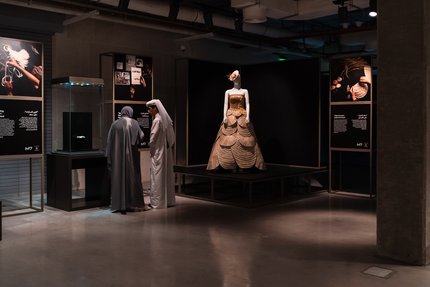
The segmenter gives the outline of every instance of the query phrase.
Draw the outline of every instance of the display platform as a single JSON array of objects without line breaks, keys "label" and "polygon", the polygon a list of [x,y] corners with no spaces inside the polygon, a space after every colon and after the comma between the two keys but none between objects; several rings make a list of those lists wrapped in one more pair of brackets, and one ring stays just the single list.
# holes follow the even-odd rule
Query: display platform
[{"label": "display platform", "polygon": [[[60,153],[47,154],[47,184],[47,205],[64,210],[69,211],[109,205],[110,196],[109,185],[109,178],[107,170],[107,159],[100,150],[99,152]],[[73,184],[80,181],[79,170],[83,171],[83,182],[77,184],[78,186],[83,185],[83,189],[74,189]]]},{"label": "display platform", "polygon": [[[236,197],[237,198],[242,195],[241,205],[250,206],[256,206],[263,205],[269,202],[284,200],[286,195],[287,187],[294,186],[297,191],[300,186],[300,193],[304,194],[312,190],[311,181],[310,177],[313,175],[327,173],[327,168],[299,167],[285,165],[271,164],[267,164],[267,171],[252,170],[247,172],[235,172],[224,170],[207,171],[205,165],[182,166],[178,165],[174,165],[174,172],[179,176],[178,195],[187,196],[224,203],[228,202],[228,198]],[[187,183],[186,177],[195,179]],[[243,201],[243,195],[246,195],[246,202]]]}]

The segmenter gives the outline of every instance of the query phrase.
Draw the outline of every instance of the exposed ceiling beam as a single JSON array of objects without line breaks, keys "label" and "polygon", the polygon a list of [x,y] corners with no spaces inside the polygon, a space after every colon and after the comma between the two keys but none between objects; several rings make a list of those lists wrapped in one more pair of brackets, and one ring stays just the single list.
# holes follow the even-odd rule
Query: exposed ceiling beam
[{"label": "exposed ceiling beam", "polygon": [[63,25],[66,26],[77,22],[82,21],[86,19],[92,18],[99,15],[100,14],[98,10],[94,10],[77,16],[72,17],[63,21]]}]

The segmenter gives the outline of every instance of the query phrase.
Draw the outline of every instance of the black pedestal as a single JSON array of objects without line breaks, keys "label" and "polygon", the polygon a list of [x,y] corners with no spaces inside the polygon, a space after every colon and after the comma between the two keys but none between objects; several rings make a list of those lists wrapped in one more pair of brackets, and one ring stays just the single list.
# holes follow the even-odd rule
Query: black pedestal
[{"label": "black pedestal", "polygon": [[[66,154],[47,154],[47,205],[64,210],[68,211],[109,205],[110,200],[109,185],[109,178],[107,168],[107,161],[105,156],[98,153],[94,154],[88,153],[70,153]],[[85,169],[85,198],[73,198],[72,189],[72,169]]]}]

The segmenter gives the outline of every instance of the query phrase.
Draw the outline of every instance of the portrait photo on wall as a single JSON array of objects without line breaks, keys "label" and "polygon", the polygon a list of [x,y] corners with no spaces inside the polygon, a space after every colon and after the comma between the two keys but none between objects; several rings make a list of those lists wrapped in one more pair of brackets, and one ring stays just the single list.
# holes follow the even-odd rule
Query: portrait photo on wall
[{"label": "portrait photo on wall", "polygon": [[148,101],[152,99],[152,79],[153,75],[152,68],[152,58],[126,54],[115,54],[114,57],[115,69],[114,73],[115,95],[115,100],[125,100],[144,101]]},{"label": "portrait photo on wall", "polygon": [[41,43],[17,39],[6,38],[0,37],[0,77],[1,81],[0,86],[0,95],[12,96],[41,97],[43,88],[43,47]]},{"label": "portrait photo on wall", "polygon": [[366,101],[372,101],[372,95],[371,91],[372,81],[372,69],[370,63],[370,57],[349,57],[347,58],[331,60],[330,65],[330,95],[331,102],[337,102]]}]

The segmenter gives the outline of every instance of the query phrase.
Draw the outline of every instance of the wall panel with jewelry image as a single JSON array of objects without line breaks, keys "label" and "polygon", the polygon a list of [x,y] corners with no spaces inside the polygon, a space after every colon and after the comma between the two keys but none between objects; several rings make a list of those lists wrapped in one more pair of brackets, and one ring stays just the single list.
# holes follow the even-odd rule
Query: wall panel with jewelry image
[{"label": "wall panel with jewelry image", "polygon": [[[2,211],[12,211],[26,209],[39,211],[43,209],[43,185],[44,169],[43,160],[44,156],[43,137],[43,44],[39,42],[5,37],[0,37],[0,147],[0,168],[1,172],[0,179],[2,183],[0,187],[0,198],[5,206]],[[33,195],[39,189],[37,203],[34,205]],[[3,185],[8,182],[12,184],[8,187]],[[8,167],[3,171],[3,166]]]},{"label": "wall panel with jewelry image", "polygon": [[[344,191],[373,196],[373,159],[372,154],[374,147],[372,134],[373,126],[373,90],[371,56],[351,56],[331,60],[330,65],[330,103],[329,120],[330,124],[329,135],[329,191]],[[355,183],[347,178],[351,174],[355,174],[355,178],[360,178],[360,182],[368,182],[368,186],[364,188],[354,184]],[[363,173],[363,169],[368,170]],[[369,180],[362,180],[366,178]]]}]

